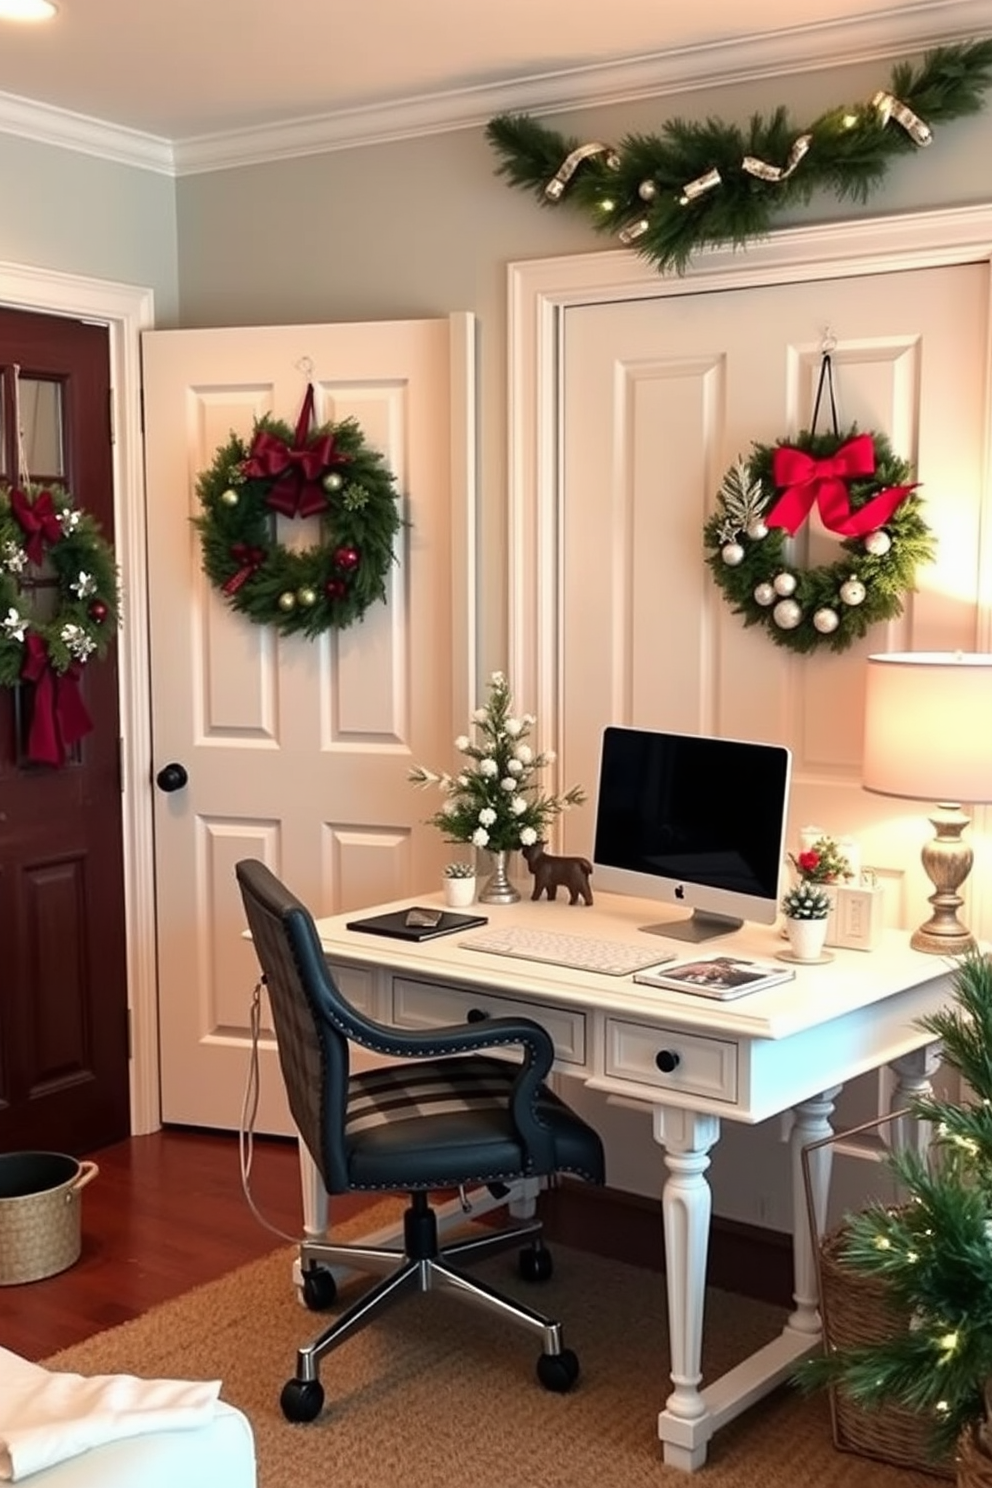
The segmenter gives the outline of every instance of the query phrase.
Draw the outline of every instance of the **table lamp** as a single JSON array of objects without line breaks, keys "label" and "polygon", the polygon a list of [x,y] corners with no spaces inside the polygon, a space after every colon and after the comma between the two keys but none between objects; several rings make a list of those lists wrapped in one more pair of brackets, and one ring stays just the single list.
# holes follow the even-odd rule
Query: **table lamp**
[{"label": "table lamp", "polygon": [[936,802],[936,809],[929,816],[936,835],[922,850],[922,864],[934,887],[931,917],[912,934],[911,944],[917,950],[956,957],[975,946],[975,940],[956,914],[963,902],[959,892],[974,862],[972,848],[960,839],[970,819],[960,805],[992,802],[992,654],[949,652],[905,652],[869,656],[867,666],[862,784],[866,790],[887,796]]}]

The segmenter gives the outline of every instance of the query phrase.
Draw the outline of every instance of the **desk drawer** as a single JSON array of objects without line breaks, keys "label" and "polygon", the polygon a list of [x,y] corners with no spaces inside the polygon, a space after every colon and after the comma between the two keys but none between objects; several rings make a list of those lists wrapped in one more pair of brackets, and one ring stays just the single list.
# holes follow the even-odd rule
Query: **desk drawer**
[{"label": "desk drawer", "polygon": [[356,1009],[370,1018],[376,1018],[376,1010],[374,1000],[374,972],[357,966],[338,964],[328,957],[328,966],[341,992]]},{"label": "desk drawer", "polygon": [[490,1016],[529,1017],[541,1024],[551,1036],[557,1060],[563,1064],[584,1065],[586,1056],[586,1028],[584,1015],[580,1012],[492,994],[487,990],[443,986],[398,976],[393,978],[393,1020],[398,1026],[419,1029],[464,1023],[470,1010],[480,1011]]},{"label": "desk drawer", "polygon": [[606,1030],[606,1074],[621,1079],[631,1079],[653,1087],[732,1103],[737,1100],[738,1077],[738,1049],[734,1042],[673,1029],[644,1026],[610,1017]]}]

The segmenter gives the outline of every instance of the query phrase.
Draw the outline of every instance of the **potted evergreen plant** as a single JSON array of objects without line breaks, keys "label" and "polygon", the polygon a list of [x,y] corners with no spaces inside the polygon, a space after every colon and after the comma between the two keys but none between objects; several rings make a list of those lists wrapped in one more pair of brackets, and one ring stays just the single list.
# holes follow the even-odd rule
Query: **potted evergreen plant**
[{"label": "potted evergreen plant", "polygon": [[796,961],[815,962],[822,957],[831,902],[828,892],[817,883],[802,879],[785,893],[780,902],[791,954]]},{"label": "potted evergreen plant", "polygon": [[455,860],[446,864],[443,871],[445,904],[451,907],[465,907],[473,903],[476,891],[476,871],[474,863],[466,860]]},{"label": "potted evergreen plant", "polygon": [[978,949],[961,959],[954,972],[954,1002],[920,1023],[942,1043],[944,1066],[960,1075],[962,1095],[955,1100],[920,1095],[910,1102],[910,1114],[929,1125],[934,1138],[925,1157],[913,1148],[892,1149],[887,1160],[907,1199],[895,1205],[876,1202],[846,1221],[838,1259],[854,1274],[882,1281],[895,1311],[909,1321],[876,1343],[833,1349],[801,1366],[796,1378],[805,1389],[824,1384],[837,1385],[863,1406],[897,1405],[932,1420],[932,1449],[936,1460],[957,1453],[958,1488],[992,1488],[990,1404],[992,1400],[992,960]]}]

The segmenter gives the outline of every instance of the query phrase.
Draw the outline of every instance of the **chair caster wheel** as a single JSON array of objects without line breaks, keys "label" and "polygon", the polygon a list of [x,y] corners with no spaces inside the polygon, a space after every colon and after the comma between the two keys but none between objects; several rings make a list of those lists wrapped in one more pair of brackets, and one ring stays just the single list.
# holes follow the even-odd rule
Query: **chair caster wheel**
[{"label": "chair caster wheel", "polygon": [[332,1307],[337,1297],[337,1287],[333,1273],[329,1268],[322,1266],[312,1266],[302,1272],[301,1290],[302,1300],[309,1311],[323,1311]]},{"label": "chair caster wheel", "polygon": [[520,1250],[518,1258],[518,1270],[521,1278],[530,1282],[546,1282],[553,1274],[553,1261],[550,1251],[542,1245],[534,1244]]},{"label": "chair caster wheel", "polygon": [[564,1393],[571,1389],[579,1377],[579,1362],[575,1353],[569,1349],[564,1349],[558,1354],[542,1354],[537,1361],[537,1372],[538,1380],[545,1389],[557,1393]]},{"label": "chair caster wheel", "polygon": [[280,1398],[280,1403],[283,1413],[287,1420],[294,1423],[309,1423],[316,1419],[324,1405],[324,1389],[318,1380],[304,1381],[295,1378],[288,1381],[283,1387]]}]

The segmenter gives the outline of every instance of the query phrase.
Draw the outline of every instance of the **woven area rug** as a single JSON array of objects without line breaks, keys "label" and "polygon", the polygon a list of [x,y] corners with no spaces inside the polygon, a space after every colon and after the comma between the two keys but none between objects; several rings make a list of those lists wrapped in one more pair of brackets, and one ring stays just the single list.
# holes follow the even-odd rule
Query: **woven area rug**
[{"label": "woven area rug", "polygon": [[[320,1375],[327,1396],[324,1414],[312,1425],[287,1424],[277,1403],[283,1382],[295,1372],[295,1350],[319,1332],[320,1320],[301,1306],[291,1283],[292,1249],[284,1249],[56,1355],[47,1365],[80,1372],[223,1379],[223,1397],[246,1412],[255,1433],[261,1488],[519,1488],[645,1488],[689,1483],[688,1476],[663,1466],[656,1431],[656,1415],[668,1391],[664,1284],[661,1275],[556,1246],[554,1277],[535,1287],[516,1279],[514,1252],[489,1260],[478,1272],[563,1321],[565,1343],[578,1353],[583,1374],[573,1393],[547,1394],[535,1380],[537,1345],[529,1334],[441,1292],[408,1299],[325,1359]],[[716,1434],[699,1484],[709,1488],[932,1488],[939,1480],[835,1450],[826,1401],[786,1386]],[[709,1292],[704,1373],[711,1379],[778,1332],[784,1313],[774,1308],[722,1292]],[[387,1220],[388,1210],[379,1205],[360,1227],[368,1230]]]}]

